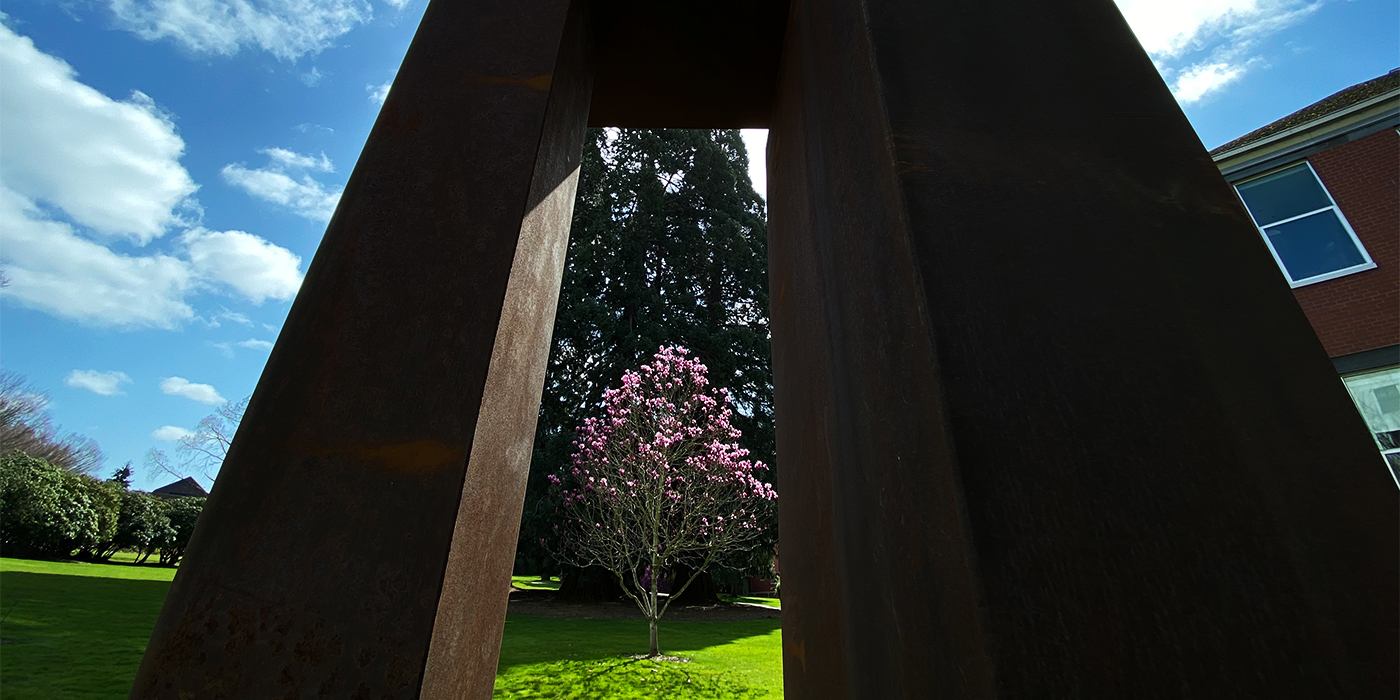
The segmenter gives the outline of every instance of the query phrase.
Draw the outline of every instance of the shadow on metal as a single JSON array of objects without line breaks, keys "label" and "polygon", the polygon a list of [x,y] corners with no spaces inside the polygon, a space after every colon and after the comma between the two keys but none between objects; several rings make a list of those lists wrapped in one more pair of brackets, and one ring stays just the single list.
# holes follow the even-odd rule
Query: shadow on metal
[{"label": "shadow on metal", "polygon": [[680,2],[527,0],[430,3],[272,354],[148,646],[131,698],[485,698],[491,696],[518,523],[585,126],[769,127],[770,287],[783,527],[785,696],[792,698],[1395,698],[1397,687],[1400,514],[1396,493],[1347,395],[1255,230],[1111,0],[832,0]]}]

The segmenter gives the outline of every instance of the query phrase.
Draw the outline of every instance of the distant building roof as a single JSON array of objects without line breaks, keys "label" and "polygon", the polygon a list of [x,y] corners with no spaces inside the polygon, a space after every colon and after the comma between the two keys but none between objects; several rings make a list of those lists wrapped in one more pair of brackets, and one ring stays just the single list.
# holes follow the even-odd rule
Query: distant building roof
[{"label": "distant building roof", "polygon": [[1306,107],[1216,148],[1211,151],[1211,156],[1233,150],[1295,127],[1317,120],[1388,92],[1400,89],[1400,67],[1382,76],[1344,89]]},{"label": "distant building roof", "polygon": [[207,497],[209,493],[192,478],[188,477],[154,490],[152,495],[162,498],[195,497]]}]

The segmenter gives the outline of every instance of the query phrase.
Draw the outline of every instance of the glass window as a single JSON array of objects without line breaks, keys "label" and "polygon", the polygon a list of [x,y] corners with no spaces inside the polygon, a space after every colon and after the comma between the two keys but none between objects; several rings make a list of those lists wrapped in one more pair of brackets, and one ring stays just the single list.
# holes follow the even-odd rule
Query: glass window
[{"label": "glass window", "polygon": [[1305,280],[1338,270],[1364,265],[1367,261],[1335,214],[1327,210],[1264,229],[1272,247],[1283,262],[1291,280]]},{"label": "glass window", "polygon": [[1305,162],[1237,185],[1240,196],[1293,286],[1299,286],[1374,267],[1371,260],[1309,164]]},{"label": "glass window", "polygon": [[1383,455],[1398,483],[1400,483],[1400,366],[1348,376],[1343,380],[1358,410],[1372,432]]},{"label": "glass window", "polygon": [[1308,164],[1301,164],[1239,185],[1239,192],[1256,221],[1263,224],[1285,220],[1330,206],[1330,199],[1316,179],[1312,177]]}]

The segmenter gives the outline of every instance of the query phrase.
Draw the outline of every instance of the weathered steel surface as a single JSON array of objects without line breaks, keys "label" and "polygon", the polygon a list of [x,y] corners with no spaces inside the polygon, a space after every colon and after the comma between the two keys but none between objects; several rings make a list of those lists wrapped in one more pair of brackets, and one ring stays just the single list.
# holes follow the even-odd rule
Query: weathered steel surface
[{"label": "weathered steel surface", "polygon": [[1360,421],[1268,253],[1110,0],[814,0],[698,3],[464,0],[431,4],[294,305],[152,636],[132,698],[489,697],[494,676],[509,574],[585,122],[637,126],[757,126],[770,122],[771,297],[782,500],[785,691],[789,698],[1393,697],[1397,696],[1398,498]]},{"label": "weathered steel surface", "polygon": [[568,0],[524,2],[475,0],[430,5],[285,325],[169,595],[131,693],[132,698],[486,698],[491,692],[521,505],[589,98],[584,22],[576,15],[566,28]]},{"label": "weathered steel surface", "polygon": [[594,30],[597,41],[597,69],[589,125],[643,128],[749,128],[768,127],[789,0],[595,0],[592,4]]},{"label": "weathered steel surface", "polygon": [[1391,698],[1397,696],[1398,498],[1355,411],[1256,232],[1110,0],[797,0],[789,24],[769,149],[771,286],[784,578],[785,691],[788,698],[1064,698],[1150,697]]}]

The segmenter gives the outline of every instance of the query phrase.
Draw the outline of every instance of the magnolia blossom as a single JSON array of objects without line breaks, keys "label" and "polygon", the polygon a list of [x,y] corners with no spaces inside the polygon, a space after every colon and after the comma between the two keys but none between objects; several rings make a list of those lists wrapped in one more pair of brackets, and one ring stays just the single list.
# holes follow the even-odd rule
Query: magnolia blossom
[{"label": "magnolia blossom", "polygon": [[731,425],[732,403],[726,390],[710,387],[706,367],[681,347],[661,347],[651,363],[623,375],[620,388],[604,392],[603,415],[588,419],[578,428],[571,468],[549,478],[560,496],[556,541],[547,544],[560,559],[580,566],[599,565],[611,570],[651,623],[653,653],[657,653],[656,624],[666,610],[658,595],[657,581],[683,565],[697,573],[675,589],[678,596],[711,562],[749,550],[760,540],[761,529],[777,497],[774,487],[755,476],[768,469],[737,444],[742,433]]}]

